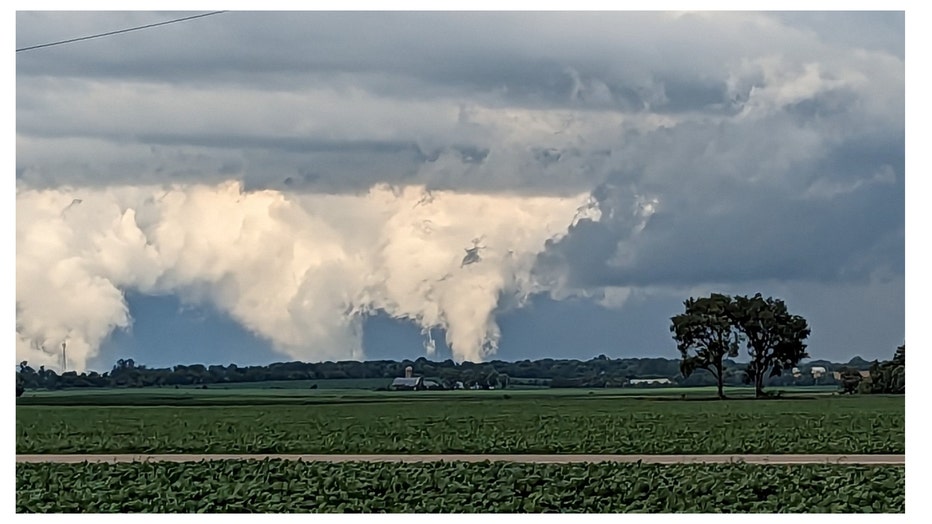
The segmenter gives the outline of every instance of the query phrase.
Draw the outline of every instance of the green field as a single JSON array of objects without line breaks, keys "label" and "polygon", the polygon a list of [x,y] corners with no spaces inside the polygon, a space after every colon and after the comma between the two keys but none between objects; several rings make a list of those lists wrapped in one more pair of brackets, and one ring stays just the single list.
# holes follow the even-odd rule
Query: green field
[{"label": "green field", "polygon": [[89,394],[33,395],[21,398],[16,411],[16,453],[173,453],[570,453],[903,453],[905,448],[905,397],[812,395],[780,400],[737,399],[726,401],[682,400],[677,396],[633,398],[616,390],[505,391],[408,393],[355,391],[339,392],[302,391],[300,395],[278,390],[168,390],[157,394],[126,390]]},{"label": "green field", "polygon": [[212,384],[207,387],[214,389],[309,389],[314,385],[320,390],[349,390],[353,389],[374,390],[378,388],[387,388],[392,382],[392,378],[348,378],[346,379],[323,379],[291,380],[231,383]]},{"label": "green field", "polygon": [[[446,401],[457,402],[463,399],[510,398],[630,398],[715,399],[716,387],[618,388],[584,389],[574,388],[557,389],[531,388],[496,390],[420,391],[377,391],[362,385],[386,379],[335,379],[330,381],[272,381],[257,383],[234,383],[210,386],[206,389],[193,386],[174,388],[91,388],[28,391],[17,400],[17,406],[55,405],[62,406],[155,406],[162,405],[191,406],[289,404],[314,404],[360,400],[368,402],[383,400],[410,401]],[[832,386],[774,388],[772,392],[788,398],[829,396],[838,389]],[[754,397],[753,387],[728,387],[725,392],[732,399],[744,399]],[[318,389],[307,389],[310,383],[321,384]]]},{"label": "green field", "polygon": [[905,512],[905,471],[904,467],[809,465],[650,465],[609,463],[578,465],[483,463],[474,464],[454,463],[403,464],[294,462],[267,460],[184,463],[85,464],[18,464],[16,468],[16,511],[21,512],[148,512],[169,513],[192,512],[342,512],[391,513],[505,512],[509,513],[576,512],[598,513],[633,512],[752,513]]},{"label": "green field", "polygon": [[[730,401],[712,400],[715,388],[543,389],[483,391],[392,392],[332,387],[310,389],[265,383],[262,387],[157,388],[49,391],[30,391],[16,402],[16,453],[649,453],[903,453],[905,449],[905,404],[903,396],[838,396],[822,388],[788,388],[780,399],[754,400],[748,388],[729,388]],[[882,466],[641,465],[627,464],[304,463],[268,460],[188,463],[80,464],[16,464],[18,512],[699,512],[903,512],[905,503],[905,468]]]}]

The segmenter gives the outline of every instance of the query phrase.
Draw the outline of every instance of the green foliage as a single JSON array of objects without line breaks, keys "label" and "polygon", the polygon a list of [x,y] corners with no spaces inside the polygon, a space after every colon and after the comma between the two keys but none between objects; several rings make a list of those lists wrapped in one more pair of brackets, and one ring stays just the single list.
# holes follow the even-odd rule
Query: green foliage
[{"label": "green foliage", "polygon": [[[116,388],[126,391],[144,388],[169,389],[208,384],[211,389],[216,385],[225,388],[294,388],[309,389],[313,384],[322,389],[364,389],[375,390],[387,387],[395,377],[403,376],[405,365],[412,365],[415,375],[434,378],[451,390],[458,380],[468,386],[506,388],[541,387],[582,388],[623,387],[629,378],[664,377],[684,385],[715,385],[717,381],[712,373],[700,368],[683,381],[681,359],[656,358],[611,358],[602,355],[586,361],[571,359],[546,359],[511,362],[495,360],[478,364],[470,363],[457,364],[450,360],[436,363],[421,357],[415,361],[351,361],[312,363],[297,362],[277,363],[262,366],[178,365],[171,368],[149,368],[130,359],[119,361],[112,371],[104,373],[90,372],[58,374],[41,366],[38,371],[21,362],[16,381],[21,381],[26,390],[58,390]],[[727,358],[723,361],[724,381],[725,385],[740,385],[745,366]],[[781,381],[779,377],[770,377],[766,385],[792,385],[792,381]],[[830,377],[826,377],[825,385],[833,382]]]},{"label": "green foliage", "polygon": [[16,508],[17,512],[182,513],[206,512],[323,513],[345,512],[386,513],[548,513],[552,512],[635,513],[864,513],[905,511],[905,468],[892,466],[797,465],[793,466],[735,464],[692,465],[594,464],[429,463],[413,464],[299,462],[268,460],[260,461],[220,461],[193,463],[69,464],[16,464]]},{"label": "green foliage", "polygon": [[898,347],[892,360],[873,364],[870,369],[871,379],[871,393],[884,393],[905,394],[905,344]]},{"label": "green foliage", "polygon": [[763,297],[759,293],[753,296],[731,296],[714,293],[706,298],[691,298],[684,302],[685,313],[672,317],[671,330],[681,355],[681,373],[688,378],[696,368],[708,370],[715,378],[718,385],[720,398],[724,398],[723,389],[726,370],[723,362],[726,357],[737,357],[740,342],[744,340],[751,360],[745,367],[745,381],[755,386],[756,396],[765,397],[763,389],[766,378],[778,377],[807,357],[805,340],[810,333],[807,321],[799,315],[790,315],[783,300]]},{"label": "green foliage", "polygon": [[738,356],[739,341],[738,334],[733,328],[734,302],[730,296],[712,293],[708,298],[690,298],[684,302],[685,312],[671,318],[672,324],[670,328],[682,357],[681,372],[687,379],[695,369],[704,369],[710,371],[716,379],[719,397],[724,399],[724,368],[723,361],[726,356],[734,358]]},{"label": "green foliage", "polygon": [[841,379],[841,385],[843,393],[849,394],[853,394],[859,391],[861,382],[863,378],[858,370],[851,368],[844,368],[840,371]]},{"label": "green foliage", "polygon": [[433,400],[404,400],[397,396],[378,401],[370,397],[310,405],[217,406],[89,407],[16,406],[16,453],[538,453],[903,453],[905,448],[905,409],[903,397],[825,397],[817,399],[710,402],[629,399],[622,396],[585,396],[574,398],[535,396],[527,398],[512,392],[512,399],[465,397],[454,401],[439,395]]},{"label": "green foliage", "polygon": [[768,376],[777,376],[797,365],[799,361],[807,357],[805,340],[811,332],[807,322],[803,317],[789,313],[783,300],[770,298],[765,299],[758,293],[752,297],[736,296],[734,300],[734,326],[745,340],[750,358],[746,371],[748,382],[754,384],[758,396],[763,396],[764,379]]},{"label": "green foliage", "polygon": [[322,389],[333,387],[355,387],[375,390],[388,385],[394,377],[403,376],[405,367],[412,366],[416,376],[432,377],[449,389],[457,382],[463,382],[466,387],[475,386],[483,389],[511,387],[520,381],[534,381],[538,384],[551,384],[552,380],[569,387],[589,387],[620,386],[628,377],[649,376],[675,378],[678,372],[678,361],[661,358],[612,359],[601,355],[587,361],[571,359],[546,359],[511,362],[495,360],[489,362],[456,364],[451,360],[436,363],[423,358],[412,361],[348,361],[315,363],[295,362],[275,363],[261,366],[177,365],[172,368],[149,368],[130,359],[119,359],[111,371],[101,374],[94,372],[77,374],[73,372],[58,375],[55,371],[42,368],[37,372],[23,362],[16,374],[27,389],[88,388],[132,388],[190,386],[221,384],[232,387],[252,387],[256,384],[273,384],[277,387],[297,387],[308,388],[315,383]]}]

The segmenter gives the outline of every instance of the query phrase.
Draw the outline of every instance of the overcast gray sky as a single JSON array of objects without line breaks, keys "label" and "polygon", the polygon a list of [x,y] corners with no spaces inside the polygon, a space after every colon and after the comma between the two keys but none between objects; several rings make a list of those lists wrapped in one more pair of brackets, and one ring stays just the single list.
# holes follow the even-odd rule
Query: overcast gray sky
[{"label": "overcast gray sky", "polygon": [[[815,359],[888,358],[904,338],[904,14],[900,12],[786,12],[416,13],[231,12],[119,35],[16,53],[17,359],[55,365],[62,340],[74,349],[72,367],[105,367],[121,356],[156,365],[186,362],[255,362],[290,359],[415,358],[434,348],[433,358],[464,359],[613,356],[678,356],[667,326],[686,298],[715,291],[780,297],[811,323],[810,353]],[[171,20],[194,12],[21,12],[16,15],[16,48]]]}]

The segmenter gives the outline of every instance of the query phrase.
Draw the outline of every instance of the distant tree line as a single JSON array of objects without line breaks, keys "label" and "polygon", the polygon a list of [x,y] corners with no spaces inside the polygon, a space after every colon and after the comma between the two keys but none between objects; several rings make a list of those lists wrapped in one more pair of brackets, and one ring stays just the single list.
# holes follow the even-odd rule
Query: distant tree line
[{"label": "distant tree line", "polygon": [[[460,381],[465,387],[502,388],[521,386],[568,388],[626,387],[631,378],[667,378],[676,386],[700,386],[717,384],[712,373],[699,369],[685,378],[681,373],[681,360],[665,358],[627,358],[615,359],[600,355],[587,361],[571,359],[545,359],[510,362],[498,360],[478,364],[466,362],[458,365],[451,360],[435,362],[422,357],[415,360],[392,360],[324,362],[320,363],[284,362],[258,366],[216,365],[177,365],[170,368],[151,368],[137,363],[132,359],[119,359],[109,372],[59,373],[41,366],[37,369],[22,361],[17,370],[17,395],[28,389],[52,389],[94,387],[164,387],[293,380],[364,379],[402,377],[406,366],[412,366],[415,375],[436,378],[448,389]],[[835,384],[830,375],[816,379],[805,373],[799,377],[786,376],[770,378],[767,385],[786,385]],[[729,385],[744,384],[745,365],[726,358],[723,362],[724,384]],[[871,363],[855,357],[848,365],[867,370]],[[825,361],[812,361],[808,365],[823,365],[836,369],[843,366]]]},{"label": "distant tree line", "polygon": [[842,390],[846,393],[871,393],[894,394],[905,394],[905,344],[897,348],[892,359],[879,362],[874,360],[869,369],[869,373],[866,377],[859,371],[849,368],[842,369],[840,375]]},{"label": "distant tree line", "polygon": [[870,367],[871,387],[871,392],[876,393],[886,393],[905,394],[905,344],[898,347],[892,360],[880,362],[876,362]]}]

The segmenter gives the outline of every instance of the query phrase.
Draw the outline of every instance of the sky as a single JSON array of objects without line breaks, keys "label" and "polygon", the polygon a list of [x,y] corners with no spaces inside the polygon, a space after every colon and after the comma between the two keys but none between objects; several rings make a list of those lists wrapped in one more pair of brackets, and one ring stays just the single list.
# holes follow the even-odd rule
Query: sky
[{"label": "sky", "polygon": [[[905,339],[905,18],[903,12],[343,12],[234,12],[15,54],[16,360],[60,370],[63,341],[70,369],[107,369],[120,357],[152,366],[389,358],[465,360],[677,356],[668,324],[687,298],[716,292],[777,297],[810,322],[809,353],[815,360],[887,359]],[[200,12],[20,12],[15,15],[17,48],[178,19]]]}]

